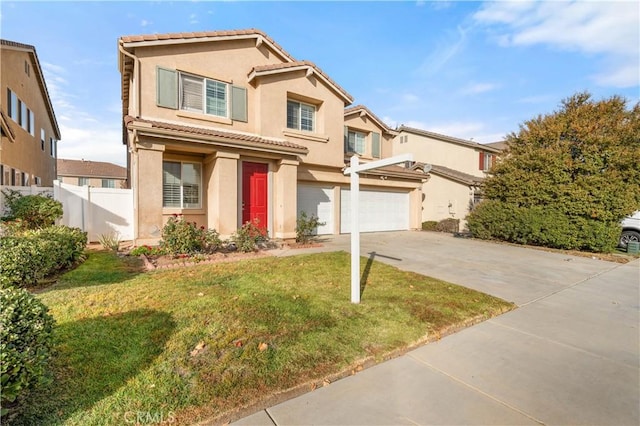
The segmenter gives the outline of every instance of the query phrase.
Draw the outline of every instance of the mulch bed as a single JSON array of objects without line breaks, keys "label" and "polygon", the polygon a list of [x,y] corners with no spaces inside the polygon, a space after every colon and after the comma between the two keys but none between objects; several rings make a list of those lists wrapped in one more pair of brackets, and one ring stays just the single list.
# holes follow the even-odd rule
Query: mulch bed
[{"label": "mulch bed", "polygon": [[184,255],[176,257],[168,255],[159,256],[143,255],[139,256],[143,259],[145,269],[149,271],[160,269],[170,269],[180,267],[208,264],[231,262],[265,257],[272,255],[267,251],[262,250],[260,251],[246,253],[240,252],[231,252],[225,253],[221,252],[205,255],[186,256]]}]

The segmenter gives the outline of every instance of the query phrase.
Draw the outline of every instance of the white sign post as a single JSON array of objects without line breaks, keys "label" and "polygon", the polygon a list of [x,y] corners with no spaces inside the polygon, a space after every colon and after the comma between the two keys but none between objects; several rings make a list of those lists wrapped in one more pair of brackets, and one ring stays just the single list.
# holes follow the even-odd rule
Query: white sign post
[{"label": "white sign post", "polygon": [[411,153],[401,155],[392,157],[359,165],[359,158],[354,154],[350,160],[350,167],[344,170],[344,175],[350,175],[351,195],[350,193],[351,207],[351,302],[355,304],[360,303],[360,242],[359,219],[359,173],[364,171],[414,160]]}]

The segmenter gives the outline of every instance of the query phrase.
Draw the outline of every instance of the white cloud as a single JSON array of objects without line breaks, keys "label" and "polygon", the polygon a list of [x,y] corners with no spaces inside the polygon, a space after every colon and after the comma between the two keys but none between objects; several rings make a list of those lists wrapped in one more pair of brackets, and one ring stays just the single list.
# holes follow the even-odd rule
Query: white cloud
[{"label": "white cloud", "polygon": [[495,2],[487,3],[473,16],[477,22],[489,25],[503,25],[497,38],[500,44],[506,46],[528,46],[540,44],[547,45],[561,50],[574,51],[590,55],[601,55],[605,69],[593,77],[597,84],[618,87],[631,87],[639,85],[640,65],[640,50],[637,43],[640,38],[640,4],[636,2],[594,2]]},{"label": "white cloud", "polygon": [[67,70],[61,66],[54,64],[41,62],[45,78],[62,137],[58,144],[58,158],[83,159],[98,161],[104,161],[122,165],[126,165],[126,151],[121,142],[122,138],[121,128],[119,119],[121,111],[109,106],[109,119],[98,118],[93,114],[77,107],[78,97],[69,90],[71,86],[63,76],[67,74]]},{"label": "white cloud", "polygon": [[144,19],[143,19],[140,24],[143,27],[145,27],[150,25],[154,22]]},{"label": "white cloud", "polygon": [[401,96],[402,101],[408,103],[415,103],[419,101],[420,99],[420,97],[414,94],[410,93],[406,93]]},{"label": "white cloud", "polygon": [[189,16],[189,24],[198,24],[199,22],[197,15],[197,14],[194,13]]},{"label": "white cloud", "polygon": [[491,83],[473,83],[461,89],[460,93],[464,95],[474,95],[488,92],[497,89],[499,85]]},{"label": "white cloud", "polygon": [[440,71],[446,64],[460,52],[465,44],[468,30],[462,27],[458,26],[455,41],[447,43],[438,47],[433,53],[429,55],[419,68],[419,71],[428,75],[433,75]]}]

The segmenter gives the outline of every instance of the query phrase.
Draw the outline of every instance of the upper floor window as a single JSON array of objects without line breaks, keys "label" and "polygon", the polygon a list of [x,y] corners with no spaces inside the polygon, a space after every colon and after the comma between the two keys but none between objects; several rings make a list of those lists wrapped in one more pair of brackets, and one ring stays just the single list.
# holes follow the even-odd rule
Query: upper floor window
[{"label": "upper floor window", "polygon": [[180,73],[180,109],[223,117],[228,117],[228,107],[227,84],[219,81]]},{"label": "upper floor window", "polygon": [[485,152],[480,152],[479,155],[479,169],[483,171],[489,171],[495,162],[496,156],[493,154]]},{"label": "upper floor window", "polygon": [[45,143],[46,137],[45,130],[41,128],[41,150],[44,151],[45,151]]},{"label": "upper floor window", "polygon": [[19,116],[20,112],[18,99],[17,94],[9,89],[7,89],[8,112],[10,117],[17,122],[19,121]]},{"label": "upper floor window", "polygon": [[193,75],[162,67],[156,67],[156,104],[161,107],[189,111],[246,122],[248,118],[247,99],[247,89],[213,79]]},{"label": "upper floor window", "polygon": [[30,110],[27,107],[28,115],[28,130],[31,135],[35,137],[35,122],[34,113]]},{"label": "upper floor window", "polygon": [[201,208],[201,163],[196,163],[167,161],[163,161],[163,207],[186,208]]},{"label": "upper floor window", "polygon": [[52,136],[50,139],[50,155],[55,158],[56,156],[56,141]]},{"label": "upper floor window", "polygon": [[20,119],[20,124],[23,129],[29,131],[28,122],[29,113],[28,115],[28,109],[25,103],[21,101],[19,101],[19,102],[21,106]]},{"label": "upper floor window", "polygon": [[364,133],[350,130],[348,130],[346,135],[345,148],[346,152],[354,152],[361,155],[365,154],[366,147],[365,143],[366,137]]},{"label": "upper floor window", "polygon": [[316,108],[312,105],[290,100],[287,103],[287,128],[291,129],[307,131],[314,131],[315,127],[315,116]]}]

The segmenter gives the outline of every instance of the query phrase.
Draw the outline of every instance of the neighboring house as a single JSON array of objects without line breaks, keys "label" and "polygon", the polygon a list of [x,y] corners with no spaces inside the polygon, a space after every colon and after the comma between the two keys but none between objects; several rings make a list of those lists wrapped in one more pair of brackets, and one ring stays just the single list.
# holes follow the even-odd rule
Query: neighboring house
[{"label": "neighboring house", "polygon": [[56,175],[56,161],[57,143],[61,136],[39,61],[34,46],[6,40],[0,40],[0,79],[1,83],[0,110],[1,135],[0,140],[0,185],[19,186],[52,186]]},{"label": "neighboring house", "polygon": [[111,163],[96,161],[85,160],[57,159],[57,173],[58,179],[63,183],[82,186],[86,185],[94,187],[111,188],[126,188],[127,168]]},{"label": "neighboring house", "polygon": [[[172,214],[182,214],[186,219],[215,230],[228,237],[245,222],[257,219],[272,237],[286,239],[295,238],[296,219],[301,211],[318,215],[325,224],[317,232],[332,234],[348,231],[349,204],[349,177],[342,174],[349,156],[345,151],[345,107],[352,103],[352,97],[312,62],[296,60],[261,30],[247,30],[129,36],[119,38],[119,67],[122,77],[124,143],[128,145],[129,180],[134,191],[134,231],[136,243],[155,242],[160,238],[163,225]],[[362,189],[371,195],[361,207],[366,226],[378,230],[418,228],[423,173],[394,167],[385,172],[373,171],[361,177]],[[379,155],[389,154],[389,131],[367,112],[364,117],[353,117],[353,128],[382,135]],[[400,194],[402,201],[401,224],[369,219],[394,206],[386,203],[397,200],[387,194]],[[374,159],[374,146],[370,146],[369,156]]]},{"label": "neighboring house", "polygon": [[413,153],[416,161],[431,164],[430,177],[423,187],[424,198],[422,210],[422,221],[438,221],[449,218],[460,219],[463,227],[465,218],[474,204],[481,199],[480,185],[494,163],[501,150],[495,147],[406,126],[401,126],[396,129],[397,134],[393,140],[392,153],[396,155],[409,152]]}]

